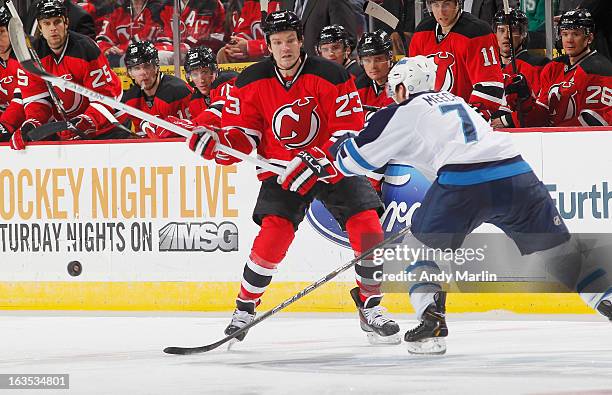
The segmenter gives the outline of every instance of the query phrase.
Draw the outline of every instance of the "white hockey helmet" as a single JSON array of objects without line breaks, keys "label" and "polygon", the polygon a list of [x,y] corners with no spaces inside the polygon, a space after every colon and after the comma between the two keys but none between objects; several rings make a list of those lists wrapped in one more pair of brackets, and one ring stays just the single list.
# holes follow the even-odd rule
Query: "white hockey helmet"
[{"label": "white hockey helmet", "polygon": [[396,92],[396,88],[399,84],[403,84],[407,91],[407,95],[434,89],[437,66],[432,58],[428,58],[420,55],[413,57],[404,57],[392,68],[388,76],[389,95],[395,99]]}]

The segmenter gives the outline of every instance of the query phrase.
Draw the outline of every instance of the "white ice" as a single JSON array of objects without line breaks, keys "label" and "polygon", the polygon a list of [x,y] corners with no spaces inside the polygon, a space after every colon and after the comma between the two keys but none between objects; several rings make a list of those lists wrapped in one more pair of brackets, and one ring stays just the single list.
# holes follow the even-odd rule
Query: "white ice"
[{"label": "white ice", "polygon": [[[164,355],[161,350],[166,346],[191,346],[205,344],[218,339],[229,319],[229,314],[168,315],[156,317],[138,315],[128,316],[102,316],[49,313],[20,313],[4,312],[0,318],[0,373],[70,373],[70,390],[18,391],[13,393],[136,394],[327,394],[346,393],[365,394],[448,393],[471,394],[612,394],[612,325],[597,315],[575,316],[541,316],[500,313],[449,315],[448,351],[446,355],[425,357],[409,355],[404,346],[370,346],[359,328],[355,314],[278,314],[252,329],[244,342],[227,351],[225,347],[208,353],[188,356]],[[397,316],[403,332],[416,323],[408,316]]]}]

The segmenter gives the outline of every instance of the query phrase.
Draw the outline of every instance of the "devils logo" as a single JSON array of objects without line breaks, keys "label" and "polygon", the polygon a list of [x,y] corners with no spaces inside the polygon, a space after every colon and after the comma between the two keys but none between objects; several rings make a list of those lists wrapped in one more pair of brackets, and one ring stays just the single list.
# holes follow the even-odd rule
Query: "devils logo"
[{"label": "devils logo", "polygon": [[293,103],[282,106],[274,113],[272,121],[272,130],[276,138],[288,149],[300,149],[308,146],[314,140],[318,133],[320,126],[320,118],[316,111],[317,105],[313,97],[305,97],[307,98],[296,99]]},{"label": "devils logo", "polygon": [[454,83],[454,78],[452,66],[455,64],[455,59],[453,54],[449,52],[438,52],[427,56],[429,58],[433,58],[436,65],[437,65],[435,90],[451,91],[453,87]]},{"label": "devils logo", "polygon": [[574,118],[577,114],[577,106],[575,97],[577,94],[576,87],[572,78],[571,80],[552,85],[549,90],[548,95],[550,113],[553,118],[553,122],[559,122],[568,120]]}]

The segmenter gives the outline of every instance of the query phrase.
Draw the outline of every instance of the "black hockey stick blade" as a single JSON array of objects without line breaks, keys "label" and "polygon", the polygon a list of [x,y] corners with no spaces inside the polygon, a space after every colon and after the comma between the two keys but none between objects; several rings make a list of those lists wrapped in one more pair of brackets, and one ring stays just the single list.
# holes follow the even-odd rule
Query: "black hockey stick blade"
[{"label": "black hockey stick blade", "polygon": [[353,266],[358,262],[371,254],[378,249],[401,238],[410,231],[410,225],[397,233],[385,239],[376,245],[370,248],[357,257],[318,280],[290,298],[258,317],[248,324],[232,334],[225,337],[213,343],[204,346],[192,347],[168,347],[163,350],[166,354],[183,355],[187,355],[211,351],[228,342],[279,311],[298,300]]},{"label": "black hockey stick blade", "polygon": [[382,108],[374,106],[368,105],[362,105],[363,109],[366,111],[375,112],[381,109]]},{"label": "black hockey stick blade", "polygon": [[52,122],[33,129],[29,132],[27,134],[25,137],[27,141],[40,141],[45,139],[57,133],[69,129],[69,123],[65,121],[59,121],[57,122]]}]

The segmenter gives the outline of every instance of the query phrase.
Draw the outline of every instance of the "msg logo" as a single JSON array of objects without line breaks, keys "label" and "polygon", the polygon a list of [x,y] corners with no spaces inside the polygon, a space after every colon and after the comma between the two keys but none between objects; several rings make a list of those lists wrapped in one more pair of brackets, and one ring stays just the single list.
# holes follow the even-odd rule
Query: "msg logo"
[{"label": "msg logo", "polygon": [[159,230],[159,251],[197,251],[212,252],[218,250],[225,252],[238,251],[238,227],[233,223],[228,221],[217,224],[213,222],[193,223],[183,223],[173,222],[166,225]]}]

